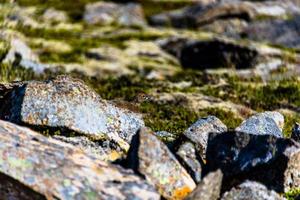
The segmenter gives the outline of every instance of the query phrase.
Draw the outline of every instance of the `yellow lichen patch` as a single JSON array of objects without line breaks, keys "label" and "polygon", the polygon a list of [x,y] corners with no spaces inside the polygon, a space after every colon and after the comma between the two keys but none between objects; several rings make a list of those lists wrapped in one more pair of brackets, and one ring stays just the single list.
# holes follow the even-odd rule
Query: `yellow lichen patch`
[{"label": "yellow lichen patch", "polygon": [[109,156],[108,160],[110,161],[114,161],[118,159],[122,156],[119,152],[115,151],[112,151]]},{"label": "yellow lichen patch", "polygon": [[185,198],[188,194],[192,192],[191,188],[187,187],[189,186],[184,186],[184,187],[176,189],[173,193],[173,195],[172,199],[176,200],[180,200]]}]

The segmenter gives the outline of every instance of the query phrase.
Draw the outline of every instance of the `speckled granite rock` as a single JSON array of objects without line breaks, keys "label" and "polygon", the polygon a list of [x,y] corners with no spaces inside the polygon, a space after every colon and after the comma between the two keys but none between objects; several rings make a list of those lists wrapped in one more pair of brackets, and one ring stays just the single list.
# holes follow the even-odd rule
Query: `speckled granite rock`
[{"label": "speckled granite rock", "polygon": [[131,148],[128,154],[128,165],[136,171],[140,173],[145,176],[146,180],[150,183],[154,185],[164,198],[169,199],[182,199],[190,193],[196,186],[193,180],[184,168],[180,164],[175,157],[169,150],[165,144],[161,141],[149,130],[143,127],[134,137],[132,143]]},{"label": "speckled granite rock", "polygon": [[[10,199],[15,196],[18,199],[42,199],[41,195],[49,199],[140,199],[160,199],[160,197],[155,191],[153,187],[145,183],[146,182],[129,171],[113,165],[105,163],[83,153],[81,150],[74,147],[43,136],[26,128],[15,125],[8,122],[0,121],[0,156],[0,177],[6,176],[0,182],[10,186],[0,193],[6,195],[0,197],[6,199]],[[21,190],[20,185],[21,184],[30,191]],[[32,190],[42,195],[34,194],[32,197]],[[19,182],[15,186],[16,180]],[[7,190],[12,192],[7,193]]]},{"label": "speckled granite rock", "polygon": [[282,200],[286,199],[280,196],[280,195],[273,191],[268,190],[265,186],[259,183],[251,181],[246,181],[240,185],[235,188],[231,189],[230,191],[225,193],[221,199],[222,200],[243,200],[247,199],[256,200],[263,200],[261,199],[268,200]]},{"label": "speckled granite rock", "polygon": [[202,159],[197,156],[197,152],[195,146],[190,142],[185,142],[179,147],[176,153],[180,160],[182,165],[187,169],[188,173],[189,173],[196,183],[198,183],[201,181],[201,177],[202,169],[201,162],[198,160]]},{"label": "speckled granite rock", "polygon": [[54,128],[76,132],[98,140],[102,139],[114,141],[125,151],[129,149],[129,144],[132,137],[136,132],[144,123],[140,116],[127,110],[117,107],[104,100],[88,87],[78,80],[65,76],[60,76],[55,79],[43,82],[34,81],[26,82],[23,86],[13,89],[10,93],[6,95],[5,100],[0,108],[0,112],[1,118],[15,123],[19,123],[46,128]]},{"label": "speckled granite rock", "polygon": [[215,133],[219,133],[226,132],[227,128],[217,117],[213,116],[209,116],[206,118],[202,118],[200,119],[188,128],[184,133],[184,135],[197,145],[197,147],[199,150],[201,157],[205,159],[208,139],[209,133],[213,132]]},{"label": "speckled granite rock", "polygon": [[298,123],[296,123],[293,128],[292,131],[292,133],[291,138],[298,142],[300,142],[300,124]]},{"label": "speckled granite rock", "polygon": [[222,183],[222,179],[223,175],[221,171],[222,170],[217,170],[217,171],[209,173],[209,174],[205,176],[203,180],[198,184],[196,188],[185,200],[218,200],[220,196]]},{"label": "speckled granite rock", "polygon": [[240,126],[236,128],[236,131],[244,132],[246,133],[258,135],[273,135],[277,137],[283,137],[282,130],[282,129],[284,125],[284,117],[278,112],[265,112],[263,113],[259,113],[250,117],[250,118],[244,121]]},{"label": "speckled granite rock", "polygon": [[269,188],[273,189],[279,192],[286,192],[292,188],[296,188],[300,186],[300,144],[291,139],[279,138],[272,135],[255,135],[238,132],[228,132],[230,133],[216,134],[211,134],[209,139],[207,151],[207,167],[211,170],[222,169],[224,176],[225,189],[231,188],[233,186],[244,181],[244,180],[249,179],[264,183]]},{"label": "speckled granite rock", "polygon": [[146,23],[144,17],[143,11],[140,5],[138,4],[133,3],[123,4],[118,4],[110,2],[98,2],[94,3],[88,4],[87,3],[84,15],[84,19],[86,23],[90,24],[94,24],[107,25],[115,23],[119,25],[130,26],[144,26]]}]

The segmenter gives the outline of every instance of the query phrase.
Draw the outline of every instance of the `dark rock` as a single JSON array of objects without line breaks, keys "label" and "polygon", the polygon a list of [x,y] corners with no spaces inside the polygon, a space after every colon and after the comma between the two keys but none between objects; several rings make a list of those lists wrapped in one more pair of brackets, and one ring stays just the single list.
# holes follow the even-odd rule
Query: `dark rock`
[{"label": "dark rock", "polygon": [[292,133],[291,138],[298,142],[300,142],[300,124],[298,123],[296,123],[293,128],[292,131]]},{"label": "dark rock", "polygon": [[[91,156],[86,155],[79,149],[61,142],[48,138],[30,130],[4,121],[0,121],[0,164],[0,174],[1,180],[0,193],[2,199],[10,199],[13,197],[24,199],[119,199],[161,199],[152,186],[148,185],[145,181],[128,170],[125,170],[117,166],[103,162]],[[9,186],[5,189],[2,184]]]},{"label": "dark rock", "polygon": [[179,158],[179,161],[181,161],[181,163],[187,170],[196,183],[198,183],[202,180],[201,179],[202,168],[200,160],[202,159],[197,156],[197,152],[194,145],[193,144],[189,142],[184,142],[179,148],[176,153]]},{"label": "dark rock", "polygon": [[233,68],[242,69],[254,67],[256,66],[260,58],[259,53],[255,50],[245,46],[242,46],[232,43],[216,39],[215,40],[199,41],[190,42],[185,45],[182,49],[180,55],[180,61],[182,66],[186,68],[193,68],[203,70],[209,68]]},{"label": "dark rock", "polygon": [[74,132],[79,133],[91,138],[99,140],[106,140],[113,141],[125,151],[129,149],[129,144],[132,137],[136,132],[144,123],[140,116],[125,109],[119,108],[100,98],[101,97],[80,81],[66,76],[60,76],[56,78],[45,82],[32,81],[24,83],[23,86],[14,89],[5,96],[4,101],[0,107],[0,118],[16,123],[24,124],[38,128],[51,129],[58,129],[64,132]]},{"label": "dark rock", "polygon": [[242,184],[232,189],[228,192],[225,193],[221,199],[222,200],[263,200],[261,199],[268,200],[282,200],[286,199],[280,196],[280,195],[273,191],[268,190],[265,186],[259,183],[250,181],[247,181]]},{"label": "dark rock", "polygon": [[248,179],[264,183],[266,185],[270,188],[280,192],[289,190],[290,188],[299,187],[300,183],[300,145],[293,140],[289,139],[279,138],[272,135],[255,135],[238,132],[228,132],[230,133],[216,134],[210,134],[207,151],[207,168],[210,170],[215,170],[220,168],[224,174],[224,189],[227,189],[242,182],[243,180]]},{"label": "dark rock", "polygon": [[284,125],[284,117],[278,112],[271,112],[267,112],[259,113],[250,117],[250,118],[244,121],[240,126],[236,128],[236,131],[243,132],[256,135],[273,135],[277,137],[283,137],[282,130],[282,129]]},{"label": "dark rock", "polygon": [[181,199],[188,195],[196,186],[193,180],[184,168],[180,164],[164,143],[155,136],[152,132],[145,128],[142,128],[134,137],[131,147],[128,153],[128,165],[133,169],[139,173],[145,176],[146,180],[153,185],[154,185],[164,198],[169,199]]},{"label": "dark rock", "polygon": [[209,133],[220,133],[225,132],[227,131],[227,127],[223,124],[221,120],[214,116],[207,116],[209,117],[199,119],[199,120],[189,127],[184,133],[184,135],[188,138],[194,143],[195,143],[199,153],[204,160],[206,156],[206,154],[207,145],[208,141]]},{"label": "dark rock", "polygon": [[140,5],[138,4],[133,3],[123,4],[118,4],[110,2],[97,2],[95,3],[91,3],[86,5],[84,17],[85,22],[89,24],[96,24],[103,25],[116,24],[126,26],[144,26],[146,23],[144,17],[143,11]]},{"label": "dark rock", "polygon": [[222,174],[221,170],[217,170],[217,171],[209,173],[207,176],[205,176],[201,183],[198,184],[196,188],[186,199],[187,200],[215,200],[219,199],[221,191],[222,181],[223,174]]}]

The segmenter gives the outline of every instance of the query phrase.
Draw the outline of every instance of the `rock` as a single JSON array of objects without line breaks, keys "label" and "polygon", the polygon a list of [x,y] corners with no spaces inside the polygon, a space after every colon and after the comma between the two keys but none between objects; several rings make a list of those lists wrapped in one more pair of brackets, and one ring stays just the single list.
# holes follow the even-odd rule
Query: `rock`
[{"label": "rock", "polygon": [[201,183],[198,184],[196,188],[185,200],[218,200],[220,197],[222,183],[222,179],[223,175],[221,171],[222,170],[217,170],[217,171],[209,173],[207,176],[205,176]]},{"label": "rock", "polygon": [[143,11],[140,5],[138,4],[133,3],[123,4],[119,4],[107,2],[97,2],[95,3],[91,3],[86,5],[84,16],[85,23],[92,24],[107,25],[115,23],[119,25],[128,26],[144,26],[146,23],[144,17]]},{"label": "rock", "polygon": [[211,23],[217,20],[222,19],[239,19],[249,21],[253,21],[263,17],[266,18],[282,18],[300,13],[300,9],[292,3],[286,3],[278,1],[266,2],[235,1],[220,1],[215,3],[205,4],[197,4],[186,7],[185,8],[156,15],[152,16],[150,19],[151,24],[159,26],[166,26],[171,25],[175,27],[180,28],[200,27]]},{"label": "rock", "polygon": [[181,163],[187,170],[196,183],[198,183],[201,181],[201,177],[202,169],[201,164],[199,160],[201,160],[202,159],[197,156],[197,152],[194,145],[193,144],[189,142],[186,142],[181,145],[180,146],[176,153],[179,158],[179,161],[181,161]]},{"label": "rock", "polygon": [[246,46],[235,44],[231,42],[224,41],[216,39],[211,40],[197,41],[191,41],[184,45],[180,53],[179,59],[181,63],[184,68],[191,68],[198,69],[202,70],[212,68],[238,68],[236,69],[254,68],[258,64],[260,57],[259,52]]},{"label": "rock", "polygon": [[[103,162],[91,156],[86,155],[80,150],[74,147],[46,137],[30,130],[4,121],[0,121],[0,147],[1,162],[0,169],[1,183],[0,189],[1,198],[8,199],[12,199],[13,196],[17,199],[67,199],[127,199],[160,199],[160,197],[155,191],[153,187],[149,185],[143,180],[129,171],[114,165]],[[7,184],[8,188],[3,188],[1,184]],[[25,191],[21,188],[27,188]],[[33,192],[35,196],[31,196]]]},{"label": "rock", "polygon": [[243,122],[240,126],[236,128],[236,131],[238,131],[256,135],[273,135],[277,137],[283,137],[282,130],[282,129],[284,125],[284,117],[278,112],[262,112],[264,113],[259,113],[252,116],[248,119]]},{"label": "rock", "polygon": [[259,21],[253,23],[243,30],[242,34],[246,37],[253,40],[260,41],[268,42],[270,43],[288,47],[293,48],[300,48],[300,42],[299,38],[300,32],[300,24],[299,22],[300,18],[299,14],[291,19],[285,20],[279,19],[275,20],[271,20]]},{"label": "rock", "polygon": [[208,141],[209,133],[220,133],[225,132],[227,131],[227,127],[223,124],[221,120],[214,116],[207,116],[209,117],[199,119],[199,120],[189,127],[184,133],[185,136],[195,143],[202,158],[205,159],[206,157],[206,152]]},{"label": "rock", "polygon": [[132,142],[130,150],[128,154],[128,165],[133,169],[141,174],[145,176],[146,180],[153,185],[154,185],[164,198],[169,199],[182,199],[190,193],[196,186],[193,180],[184,168],[180,164],[164,143],[160,140],[146,128],[142,128],[135,136]]},{"label": "rock", "polygon": [[79,133],[91,138],[99,140],[109,140],[116,143],[119,147],[125,151],[129,149],[129,144],[132,137],[144,123],[139,115],[124,109],[119,108],[104,100],[97,94],[80,81],[66,76],[58,76],[57,78],[44,82],[32,81],[24,83],[22,86],[12,90],[4,99],[4,101],[0,108],[0,118],[16,123],[25,124],[31,126],[48,129],[57,129],[62,131]]},{"label": "rock", "polygon": [[35,73],[40,74],[46,69],[50,67],[49,66],[45,64],[40,63],[38,56],[31,50],[21,37],[19,37],[13,34],[14,35],[8,35],[7,33],[3,33],[3,35],[0,35],[0,38],[6,41],[8,41],[8,50],[4,58],[3,59],[3,63],[8,63],[13,64],[16,66],[21,66],[28,69],[32,69]]},{"label": "rock", "polygon": [[157,137],[166,142],[174,142],[178,137],[176,134],[165,131],[159,131],[154,133]]},{"label": "rock", "polygon": [[254,180],[263,183],[269,188],[273,189],[279,192],[287,191],[293,188],[299,187],[300,183],[300,144],[290,139],[279,138],[273,135],[255,135],[238,132],[228,132],[230,133],[216,134],[210,134],[207,150],[207,168],[212,171],[220,168],[224,174],[224,190],[225,190],[242,182],[247,179]]},{"label": "rock", "polygon": [[46,10],[42,16],[42,18],[45,22],[52,23],[57,23],[66,22],[68,21],[68,17],[66,13],[63,11],[57,10],[53,8],[50,8]]},{"label": "rock", "polygon": [[271,190],[269,190],[263,185],[259,183],[251,181],[246,181],[240,185],[235,188],[233,188],[228,192],[225,193],[221,199],[222,200],[243,200],[247,199],[256,200],[263,200],[261,199],[268,200],[283,200],[285,199],[275,192]]},{"label": "rock", "polygon": [[300,142],[300,124],[299,123],[295,123],[294,128],[293,126],[291,138],[298,142]]},{"label": "rock", "polygon": [[87,153],[95,157],[100,160],[105,161],[111,161],[109,162],[115,161],[120,158],[122,157],[122,149],[119,148],[115,146],[112,147],[108,141],[92,141],[86,137],[82,136],[76,136],[70,137],[59,135],[54,135],[52,138],[75,146],[79,148]]}]

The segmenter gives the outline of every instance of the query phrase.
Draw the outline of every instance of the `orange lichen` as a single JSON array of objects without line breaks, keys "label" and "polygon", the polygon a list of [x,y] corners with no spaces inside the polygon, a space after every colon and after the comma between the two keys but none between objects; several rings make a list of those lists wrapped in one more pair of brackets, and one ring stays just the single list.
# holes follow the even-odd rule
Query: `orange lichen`
[{"label": "orange lichen", "polygon": [[173,195],[172,199],[176,200],[180,200],[185,198],[190,192],[192,192],[191,188],[187,186],[184,186],[184,187],[176,189],[173,193]]}]

